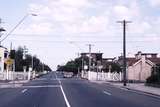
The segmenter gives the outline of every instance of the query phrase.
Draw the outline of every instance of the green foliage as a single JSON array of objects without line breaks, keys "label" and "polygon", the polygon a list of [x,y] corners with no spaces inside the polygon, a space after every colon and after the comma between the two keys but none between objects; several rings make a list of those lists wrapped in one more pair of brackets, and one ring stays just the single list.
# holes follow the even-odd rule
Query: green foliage
[{"label": "green foliage", "polygon": [[108,62],[108,63],[104,65],[103,70],[105,72],[109,72],[109,68],[111,71],[112,72],[118,72],[118,73],[122,71],[120,65],[118,63],[112,62]]},{"label": "green foliage", "polygon": [[[74,72],[72,73],[77,74],[78,73],[78,69],[81,70],[82,68],[82,59],[80,56],[79,58],[77,58],[74,60],[68,61],[65,65],[61,66],[59,65],[57,69],[57,71],[61,71],[70,72]],[[87,60],[85,59],[83,59],[83,60]]]},{"label": "green foliage", "polygon": [[[90,64],[89,63],[89,59],[86,55],[85,58],[84,56],[82,60],[82,57],[77,58],[74,60],[68,62],[64,65],[62,66],[58,65],[57,71],[61,71],[72,72],[76,74],[78,73],[78,68],[81,72],[82,68],[82,61],[83,59],[83,64],[86,65]],[[102,70],[106,72],[110,71],[109,70],[109,66],[111,66],[111,72],[121,72],[121,69],[119,64],[113,62],[109,62],[111,63],[108,63],[104,66]]]},{"label": "green foliage", "polygon": [[146,79],[148,80],[146,81],[147,83],[156,84],[160,84],[160,64],[157,64],[155,68],[154,66],[152,69],[152,73],[150,77]]},{"label": "green foliage", "polygon": [[28,71],[30,66],[31,68],[32,64],[32,56],[33,58],[33,70],[37,71],[35,72],[40,72],[44,69],[46,71],[51,71],[50,67],[48,65],[44,64],[40,61],[40,59],[35,56],[28,55],[27,53],[26,58],[27,59],[23,60],[23,49],[24,48],[20,47],[15,51],[15,71],[21,71],[22,73],[23,69],[23,66],[26,66]]}]

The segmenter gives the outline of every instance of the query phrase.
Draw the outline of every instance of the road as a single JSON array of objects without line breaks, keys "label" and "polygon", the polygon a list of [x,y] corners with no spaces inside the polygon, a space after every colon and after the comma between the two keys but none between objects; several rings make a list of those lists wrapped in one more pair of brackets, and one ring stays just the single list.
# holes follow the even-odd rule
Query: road
[{"label": "road", "polygon": [[36,79],[29,82],[25,84],[21,87],[0,89],[0,107],[159,107],[160,103],[160,99],[146,95],[142,93],[138,93],[123,89],[117,88],[107,84],[99,84],[76,78],[66,78],[64,79],[61,74],[53,72]]}]

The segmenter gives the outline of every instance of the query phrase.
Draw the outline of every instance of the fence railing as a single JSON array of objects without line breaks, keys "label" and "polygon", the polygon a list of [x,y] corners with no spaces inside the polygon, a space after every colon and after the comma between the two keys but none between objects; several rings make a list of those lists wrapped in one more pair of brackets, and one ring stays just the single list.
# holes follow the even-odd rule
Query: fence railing
[{"label": "fence railing", "polygon": [[43,74],[46,74],[46,72],[35,73],[35,71],[31,72],[16,72],[11,71],[7,72],[0,72],[0,80],[24,80],[31,79]]},{"label": "fence railing", "polygon": [[109,72],[105,73],[107,72],[95,72],[92,71],[88,72],[83,72],[82,75],[83,73],[82,78],[85,78],[89,80],[99,80],[112,81],[122,81],[122,73],[120,72],[121,73],[113,72],[114,73]]}]

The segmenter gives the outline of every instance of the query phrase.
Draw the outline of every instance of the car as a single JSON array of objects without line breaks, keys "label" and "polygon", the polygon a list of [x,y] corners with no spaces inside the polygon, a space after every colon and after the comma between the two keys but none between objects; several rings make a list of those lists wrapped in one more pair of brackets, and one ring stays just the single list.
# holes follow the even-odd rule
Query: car
[{"label": "car", "polygon": [[63,75],[64,78],[69,78],[73,77],[73,73],[71,72],[64,72]]}]

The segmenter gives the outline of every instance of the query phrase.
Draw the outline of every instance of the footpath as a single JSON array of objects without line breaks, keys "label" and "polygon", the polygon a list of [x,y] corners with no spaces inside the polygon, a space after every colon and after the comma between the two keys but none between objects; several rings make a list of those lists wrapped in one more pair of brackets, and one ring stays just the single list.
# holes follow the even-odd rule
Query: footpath
[{"label": "footpath", "polygon": [[0,88],[12,88],[21,87],[23,84],[28,82],[28,80],[18,80],[14,81],[0,81]]},{"label": "footpath", "polygon": [[94,82],[102,84],[104,83],[107,84],[120,88],[123,88],[129,90],[137,91],[152,95],[158,96],[160,99],[160,88],[153,87],[149,86],[147,86],[143,83],[128,83],[127,86],[123,86],[123,83],[121,82],[114,82],[100,81],[94,81]]}]

